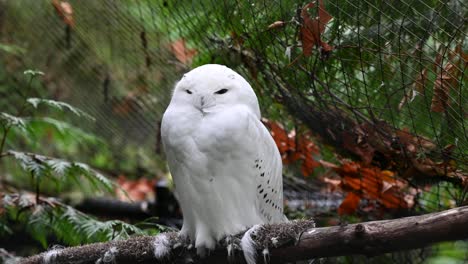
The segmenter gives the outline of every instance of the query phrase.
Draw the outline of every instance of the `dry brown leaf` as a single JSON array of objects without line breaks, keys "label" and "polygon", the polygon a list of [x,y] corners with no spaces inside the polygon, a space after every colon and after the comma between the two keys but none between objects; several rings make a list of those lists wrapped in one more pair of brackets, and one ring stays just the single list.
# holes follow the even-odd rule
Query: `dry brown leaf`
[{"label": "dry brown leaf", "polygon": [[63,20],[65,24],[71,27],[75,25],[73,14],[73,9],[70,3],[66,1],[54,0],[52,0],[52,4],[58,16]]},{"label": "dry brown leaf", "polygon": [[171,50],[174,55],[177,59],[180,62],[186,65],[190,65],[193,58],[197,53],[197,49],[191,49],[187,48],[185,39],[180,39],[171,43]]},{"label": "dry brown leaf", "polygon": [[360,157],[362,161],[366,164],[370,164],[374,158],[375,150],[366,140],[367,136],[367,130],[369,129],[363,126],[357,125],[350,131],[344,131],[342,135],[343,144],[343,148],[351,152]]},{"label": "dry brown leaf", "polygon": [[327,177],[323,177],[322,180],[324,182],[331,185],[334,188],[338,187],[340,185],[341,181],[341,180],[334,179]]},{"label": "dry brown leaf", "polygon": [[[461,44],[458,44],[454,52],[449,52],[450,56],[447,62],[443,67],[437,74],[436,79],[434,83],[434,93],[432,98],[431,107],[431,111],[436,112],[445,112],[450,104],[450,92],[458,87],[460,74],[462,73],[461,68],[461,63],[464,59],[464,55],[461,48]],[[437,58],[436,61],[437,64]]]},{"label": "dry brown leaf", "polygon": [[439,49],[439,50],[436,56],[435,61],[433,65],[433,72],[436,73],[438,72],[438,69],[442,68],[441,62],[443,57],[441,49],[442,49],[442,45]]},{"label": "dry brown leaf", "polygon": [[280,28],[284,26],[287,23],[283,21],[276,21],[274,22],[268,26],[268,29]]},{"label": "dry brown leaf", "polygon": [[411,154],[416,154],[418,150],[415,146],[419,147],[419,150],[426,152],[430,151],[436,148],[436,145],[429,139],[425,137],[421,136],[417,136],[411,133],[408,129],[409,128],[403,128],[403,129],[395,131],[395,135],[398,140],[400,145],[407,151]]},{"label": "dry brown leaf", "polygon": [[398,108],[399,112],[407,102],[412,102],[418,94],[425,94],[425,84],[427,80],[427,69],[424,69],[420,72],[419,72],[417,77],[410,90],[406,93],[400,102]]},{"label": "dry brown leaf", "polygon": [[318,0],[319,4],[318,11],[318,16],[314,18],[311,18],[307,10],[314,8],[317,1],[313,1],[304,6],[301,12],[301,16],[303,21],[303,24],[300,29],[300,35],[302,46],[304,56],[310,56],[312,53],[313,46],[322,47],[323,52],[330,52],[333,48],[327,43],[322,41],[321,36],[325,30],[327,24],[333,17],[326,11],[324,7],[323,0]]},{"label": "dry brown leaf", "polygon": [[324,167],[326,168],[337,169],[339,168],[339,166],[333,163],[322,160],[317,161]]}]

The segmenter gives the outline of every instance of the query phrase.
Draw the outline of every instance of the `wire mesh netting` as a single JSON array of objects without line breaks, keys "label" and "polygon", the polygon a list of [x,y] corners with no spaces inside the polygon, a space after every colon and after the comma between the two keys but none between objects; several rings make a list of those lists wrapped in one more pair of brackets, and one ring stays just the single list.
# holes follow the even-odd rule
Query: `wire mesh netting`
[{"label": "wire mesh netting", "polygon": [[[45,72],[41,86],[51,97],[69,102],[85,110],[96,118],[96,122],[83,124],[112,144],[117,156],[125,146],[136,145],[144,151],[163,155],[158,137],[161,117],[170,99],[172,88],[180,76],[191,68],[206,63],[224,64],[242,73],[251,83],[258,95],[267,124],[282,123],[281,129],[289,132],[286,137],[298,141],[303,131],[312,131],[312,137],[322,150],[314,159],[333,160],[334,164],[325,163],[313,173],[322,181],[289,178],[285,179],[285,195],[290,207],[309,216],[321,214],[336,216],[337,209],[354,193],[358,198],[359,208],[355,211],[366,219],[402,216],[442,210],[467,203],[467,105],[466,74],[467,4],[463,1],[412,0],[394,1],[248,1],[169,1],[145,0],[122,2],[109,0],[95,1],[0,1],[1,42],[17,45],[24,50],[24,56],[2,55],[7,71],[14,74],[32,66]],[[430,248],[404,255],[393,254],[387,262],[422,262],[441,248]],[[282,151],[283,158],[299,149],[297,144]],[[1,91],[7,100],[16,94],[7,89]],[[292,168],[285,172],[289,176],[298,172]],[[15,77],[2,76],[4,84],[8,80]],[[347,161],[343,157],[351,158],[360,162]]]}]

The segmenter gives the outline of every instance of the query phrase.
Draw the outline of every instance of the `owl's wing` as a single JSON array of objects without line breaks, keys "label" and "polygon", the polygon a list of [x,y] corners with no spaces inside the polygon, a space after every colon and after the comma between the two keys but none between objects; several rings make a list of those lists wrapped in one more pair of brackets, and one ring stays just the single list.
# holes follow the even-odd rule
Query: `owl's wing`
[{"label": "owl's wing", "polygon": [[282,222],[287,220],[283,213],[283,195],[282,172],[282,160],[278,149],[272,137],[267,129],[260,120],[253,114],[249,116],[248,123],[247,135],[245,135],[256,149],[257,156],[253,163],[254,173],[250,176],[255,178],[257,199],[256,204],[258,211],[265,222],[272,223]]}]

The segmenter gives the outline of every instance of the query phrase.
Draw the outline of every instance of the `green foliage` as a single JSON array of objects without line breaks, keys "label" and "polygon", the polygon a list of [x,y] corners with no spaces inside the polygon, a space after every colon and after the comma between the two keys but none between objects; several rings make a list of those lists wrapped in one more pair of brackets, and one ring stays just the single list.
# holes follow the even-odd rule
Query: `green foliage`
[{"label": "green foliage", "polygon": [[71,111],[74,114],[80,117],[85,117],[91,120],[94,120],[94,118],[90,116],[90,115],[83,111],[66,103],[52,100],[37,98],[28,98],[27,101],[29,103],[35,108],[36,108],[41,104],[57,109],[62,111],[67,110]]},{"label": "green foliage", "polygon": [[3,219],[9,222],[14,222],[22,228],[25,228],[27,232],[45,248],[49,245],[48,241],[52,238],[68,245],[77,245],[85,243],[101,242],[105,241],[125,239],[133,235],[148,235],[158,233],[158,228],[146,229],[142,229],[136,226],[118,220],[100,221],[95,218],[81,212],[52,198],[38,198],[31,194],[12,194],[10,195],[5,195],[1,201],[4,205],[6,212]]},{"label": "green foliage", "polygon": [[65,177],[72,178],[78,182],[83,177],[93,184],[97,189],[102,188],[106,189],[108,192],[112,192],[115,186],[111,181],[98,172],[92,169],[86,164],[78,162],[72,162],[31,153],[27,153],[14,151],[8,151],[7,154],[10,155],[16,159],[24,170],[31,173],[33,177],[40,181],[44,178],[49,178],[59,183]]},{"label": "green foliage", "polygon": [[3,125],[5,127],[17,127],[25,131],[27,127],[25,122],[22,118],[11,115],[7,113],[1,112],[0,113],[0,121]]},{"label": "green foliage", "polygon": [[0,51],[2,51],[11,54],[20,55],[24,53],[25,53],[25,49],[22,48],[14,45],[9,45],[1,43],[0,44]]},{"label": "green foliage", "polygon": [[438,254],[428,259],[425,263],[432,264],[459,264],[466,263],[466,258],[468,250],[468,241],[456,241],[454,242],[447,242],[441,243],[435,246],[433,250],[439,253]]},{"label": "green foliage", "polygon": [[36,136],[38,137],[43,134],[47,130],[53,127],[58,132],[61,137],[61,140],[71,143],[70,141],[73,140],[77,142],[89,143],[94,144],[103,143],[102,139],[101,139],[96,136],[70,124],[66,122],[49,117],[36,117],[29,119],[23,119],[23,121],[27,123],[26,128],[28,133],[27,136]]},{"label": "green foliage", "polygon": [[[425,136],[438,143],[441,149],[448,144],[456,144],[460,156],[467,156],[468,142],[463,106],[467,90],[463,88],[467,73],[462,73],[456,86],[450,93],[451,101],[446,113],[438,113],[431,110],[434,86],[439,70],[433,65],[439,53],[443,55],[442,64],[436,66],[441,69],[448,63],[450,55],[458,44],[466,49],[466,23],[462,20],[468,8],[459,1],[449,1],[403,0],[398,7],[387,1],[323,1],[325,9],[333,18],[319,38],[333,46],[332,52],[324,57],[320,47],[314,47],[311,56],[304,56],[298,31],[303,21],[297,14],[304,5],[313,1],[300,2],[287,0],[283,1],[237,1],[218,4],[208,1],[198,1],[194,2],[166,1],[163,9],[165,22],[160,24],[163,29],[169,28],[171,39],[184,38],[198,50],[193,66],[209,63],[223,63],[242,71],[251,76],[252,81],[260,95],[260,100],[267,112],[277,112],[271,103],[272,97],[278,94],[278,89],[271,80],[262,75],[262,71],[275,75],[286,83],[292,94],[298,95],[305,103],[327,111],[326,107],[332,105],[343,109],[351,115],[357,110],[372,120],[383,120],[398,128],[407,128],[413,133]],[[228,51],[234,46],[271,65],[257,65]],[[422,88],[415,87],[415,82],[423,69],[428,70],[428,76]],[[285,21],[284,26],[270,30],[267,26],[276,21]],[[410,91],[416,95],[400,107],[400,103]],[[221,40],[225,44],[217,46],[213,39]],[[311,80],[311,74],[318,79],[321,83]]]},{"label": "green foliage", "polygon": [[[142,228],[117,220],[101,221],[77,210],[52,198],[44,198],[41,194],[42,188],[54,183],[59,191],[67,183],[74,183],[73,185],[89,192],[89,186],[95,187],[93,191],[105,191],[112,194],[117,186],[102,174],[84,163],[25,151],[11,150],[3,152],[6,142],[18,142],[22,144],[10,144],[9,147],[20,145],[34,151],[44,152],[52,144],[56,150],[73,148],[79,138],[81,143],[90,142],[97,146],[102,146],[103,142],[99,138],[68,123],[51,117],[38,114],[40,104],[64,112],[70,112],[78,117],[94,120],[89,114],[67,103],[58,101],[38,98],[26,98],[16,109],[16,115],[4,112],[0,112],[0,123],[3,129],[0,134],[1,141],[0,152],[0,161],[8,159],[19,165],[23,172],[15,177],[14,181],[29,177],[32,181],[29,187],[34,193],[25,191],[21,194],[2,194],[0,201],[0,237],[7,237],[19,230],[25,231],[45,248],[49,246],[50,241],[58,241],[67,245],[77,245],[85,243],[124,239],[132,235],[154,234],[158,232],[158,227]],[[39,71],[26,70],[23,74],[30,76],[26,90],[29,90],[34,78],[44,74]],[[51,129],[58,132],[60,136],[45,144],[39,140],[44,135],[50,135]],[[4,162],[5,168],[14,169],[10,162]]]},{"label": "green foliage", "polygon": [[[81,179],[85,179],[91,183],[96,189],[103,189],[111,193],[114,187],[111,181],[98,172],[92,169],[86,164],[78,162],[72,162],[33,153],[28,153],[11,150],[4,153],[2,153],[2,157],[11,156],[17,161],[26,172],[31,174],[37,186],[45,177],[60,185],[67,177],[79,183]],[[27,132],[31,134],[35,132],[33,124],[37,122],[46,123],[52,125],[62,133],[66,130],[71,131],[79,131],[66,123],[52,118],[44,117],[18,117],[1,111],[0,116],[0,120],[4,128],[2,144],[0,148],[0,153],[3,149],[5,140],[10,132],[10,128],[18,128],[23,132]],[[52,100],[36,98],[28,98],[21,108],[17,112],[22,113],[25,111],[27,104],[32,105],[36,110],[40,104],[48,106],[61,111],[69,111],[79,117],[84,117],[91,120],[95,120],[90,115],[81,110],[66,103]],[[39,71],[28,70],[23,73],[31,76],[30,82],[37,76],[44,75]]]}]

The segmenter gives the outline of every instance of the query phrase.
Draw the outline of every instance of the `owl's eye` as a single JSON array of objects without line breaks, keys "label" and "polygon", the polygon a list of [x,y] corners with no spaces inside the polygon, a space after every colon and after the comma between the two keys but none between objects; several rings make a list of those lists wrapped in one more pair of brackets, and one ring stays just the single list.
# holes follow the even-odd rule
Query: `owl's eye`
[{"label": "owl's eye", "polygon": [[192,91],[191,91],[187,89],[185,91],[187,92],[185,93],[192,94]]},{"label": "owl's eye", "polygon": [[215,94],[223,94],[227,92],[229,90],[227,89],[222,89],[217,91],[216,90]]}]

